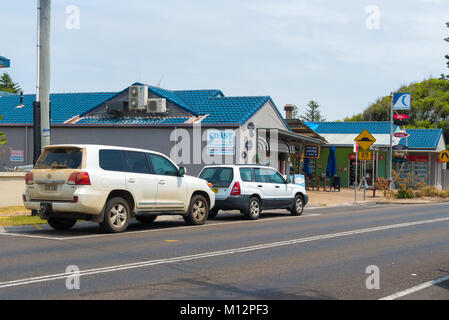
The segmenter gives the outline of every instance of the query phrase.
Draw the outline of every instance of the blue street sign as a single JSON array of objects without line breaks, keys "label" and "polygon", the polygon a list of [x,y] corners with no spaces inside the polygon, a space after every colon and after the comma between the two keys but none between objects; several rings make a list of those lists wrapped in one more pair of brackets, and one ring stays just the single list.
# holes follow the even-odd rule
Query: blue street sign
[{"label": "blue street sign", "polygon": [[411,102],[411,93],[394,93],[393,100],[393,110],[410,110]]}]

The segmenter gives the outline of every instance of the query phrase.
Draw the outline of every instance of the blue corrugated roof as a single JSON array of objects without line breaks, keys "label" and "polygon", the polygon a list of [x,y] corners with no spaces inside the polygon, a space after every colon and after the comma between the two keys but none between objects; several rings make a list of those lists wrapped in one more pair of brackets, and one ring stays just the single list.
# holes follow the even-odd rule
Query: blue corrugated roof
[{"label": "blue corrugated roof", "polygon": [[437,148],[438,144],[443,133],[443,129],[407,129],[406,132],[411,135],[407,139],[403,138],[399,144],[403,145],[407,145],[411,149],[433,149]]},{"label": "blue corrugated roof", "polygon": [[209,98],[223,97],[224,96],[222,92],[220,90],[216,89],[211,89],[207,90],[178,90],[174,91],[179,97],[189,105],[192,106],[198,105],[202,103]]},{"label": "blue corrugated roof", "polygon": [[[266,96],[224,97],[223,93],[217,89],[203,90],[182,90],[172,91],[152,86],[147,86],[150,92],[160,97],[165,98],[194,116],[203,115],[207,115],[202,123],[236,123],[243,124],[268,101],[272,103],[279,116],[288,128],[288,126],[271,98]],[[128,88],[120,92],[84,93],[51,94],[50,98],[52,102],[52,123],[62,123],[78,115],[83,117],[91,112],[108,100],[125,92]],[[32,123],[32,102],[35,100],[34,95],[24,95],[24,107],[17,109],[16,107],[19,103],[19,95],[2,97],[0,101],[0,114],[4,115],[3,123]],[[110,120],[107,118],[96,118],[94,119],[82,119],[77,123],[116,123],[116,119]],[[167,119],[165,123],[183,123],[182,119],[178,120],[171,120]],[[136,123],[142,123],[141,119],[135,118]],[[134,83],[134,85],[144,85],[140,83]]]},{"label": "blue corrugated roof", "polygon": [[[79,115],[88,110],[92,109],[108,100],[117,94],[116,92],[99,92],[95,93],[59,93],[50,95],[51,105],[51,118],[53,124],[63,123],[75,116]],[[33,120],[33,101],[35,101],[35,95],[28,94],[23,96],[23,101],[24,107],[20,108],[16,108],[20,102],[20,96],[16,95],[4,96],[0,98],[0,113],[3,117],[2,123],[23,123],[32,124]]]},{"label": "blue corrugated roof", "polygon": [[[390,134],[390,122],[306,122],[304,123],[319,134],[360,134],[364,129],[368,130],[372,134]],[[394,130],[397,128],[394,126]]]},{"label": "blue corrugated roof", "polygon": [[84,118],[77,122],[77,124],[181,124],[187,121],[190,118],[140,118],[142,117],[136,118],[116,118],[94,117],[87,117],[89,118]]},{"label": "blue corrugated roof", "polygon": [[2,56],[0,56],[0,67],[3,68],[9,68],[10,66],[10,60]]}]

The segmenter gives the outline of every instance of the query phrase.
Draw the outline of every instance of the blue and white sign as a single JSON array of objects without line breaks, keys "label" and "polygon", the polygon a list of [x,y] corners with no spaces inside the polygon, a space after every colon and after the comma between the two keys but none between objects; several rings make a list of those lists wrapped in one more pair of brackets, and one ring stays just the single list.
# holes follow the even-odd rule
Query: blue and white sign
[{"label": "blue and white sign", "polygon": [[234,130],[208,130],[207,135],[207,153],[210,155],[235,155],[235,134]]},{"label": "blue and white sign", "polygon": [[411,104],[411,93],[394,93],[393,100],[393,110],[410,110]]},{"label": "blue and white sign", "polygon": [[[305,176],[303,175],[295,174],[295,184],[301,186],[305,188],[306,184],[305,186]],[[290,178],[293,182],[293,176],[290,176]]]}]

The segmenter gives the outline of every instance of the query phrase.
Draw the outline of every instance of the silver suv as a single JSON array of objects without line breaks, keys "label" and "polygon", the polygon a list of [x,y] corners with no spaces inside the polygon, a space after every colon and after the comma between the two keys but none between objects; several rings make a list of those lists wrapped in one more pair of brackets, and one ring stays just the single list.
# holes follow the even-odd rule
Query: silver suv
[{"label": "silver suv", "polygon": [[177,166],[168,158],[162,154],[148,150],[96,145],[55,145],[45,147],[33,170],[25,175],[26,188],[22,198],[26,209],[37,211],[54,229],[70,229],[80,219],[98,222],[106,232],[121,232],[126,230],[131,218],[135,217],[140,222],[150,224],[161,214],[181,214],[189,225],[205,224],[209,210],[213,208],[215,203],[215,195],[205,180],[185,175],[185,169]]}]

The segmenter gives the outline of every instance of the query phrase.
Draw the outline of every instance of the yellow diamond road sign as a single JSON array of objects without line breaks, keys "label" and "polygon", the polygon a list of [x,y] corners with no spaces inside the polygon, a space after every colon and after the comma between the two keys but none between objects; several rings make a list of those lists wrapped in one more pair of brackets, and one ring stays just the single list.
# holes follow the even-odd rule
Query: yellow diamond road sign
[{"label": "yellow diamond road sign", "polygon": [[449,162],[449,151],[447,150],[442,151],[439,155],[439,158],[441,162]]},{"label": "yellow diamond road sign", "polygon": [[376,143],[376,139],[365,129],[354,141],[358,143],[360,147],[364,150],[368,150],[372,144]]}]

